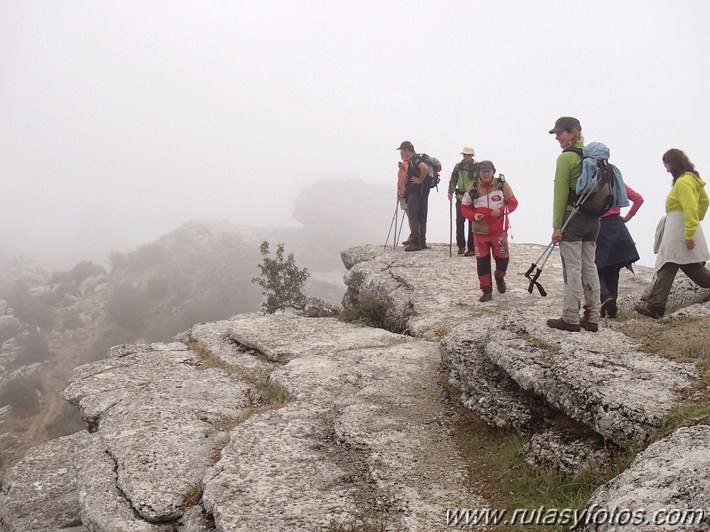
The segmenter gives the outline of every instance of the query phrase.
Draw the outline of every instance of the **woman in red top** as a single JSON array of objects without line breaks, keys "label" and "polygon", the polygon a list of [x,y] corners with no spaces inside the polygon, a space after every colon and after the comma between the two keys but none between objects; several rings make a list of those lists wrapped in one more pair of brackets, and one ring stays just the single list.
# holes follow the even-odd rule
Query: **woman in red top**
[{"label": "woman in red top", "polygon": [[474,246],[480,287],[483,293],[478,301],[484,302],[492,300],[491,252],[494,258],[496,266],[495,275],[496,287],[501,294],[507,290],[504,279],[509,261],[509,251],[507,233],[508,225],[507,215],[515,210],[518,203],[509,184],[502,179],[494,177],[495,167],[491,161],[480,161],[478,168],[479,179],[475,180],[470,190],[464,195],[461,205],[461,214],[472,222],[472,228],[474,236]]},{"label": "woman in red top", "polygon": [[617,306],[619,275],[621,268],[627,268],[633,272],[632,265],[639,257],[635,244],[625,224],[636,214],[644,200],[642,196],[625,184],[628,199],[632,202],[632,206],[625,216],[621,216],[620,208],[614,207],[600,218],[600,229],[596,245],[595,261],[600,283],[601,317],[617,318]]}]

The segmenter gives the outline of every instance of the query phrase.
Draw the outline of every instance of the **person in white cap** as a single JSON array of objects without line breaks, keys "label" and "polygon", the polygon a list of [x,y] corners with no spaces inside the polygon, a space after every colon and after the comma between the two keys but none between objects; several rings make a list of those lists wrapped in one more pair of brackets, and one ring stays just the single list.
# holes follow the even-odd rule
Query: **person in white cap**
[{"label": "person in white cap", "polygon": [[448,198],[450,202],[455,195],[456,201],[456,241],[459,255],[470,256],[475,256],[474,245],[474,238],[472,228],[472,222],[468,221],[468,231],[466,231],[466,218],[462,215],[461,208],[461,202],[466,191],[471,187],[474,182],[478,164],[474,160],[474,149],[471,147],[464,147],[461,152],[463,157],[462,161],[456,164],[452,172],[448,188]]}]

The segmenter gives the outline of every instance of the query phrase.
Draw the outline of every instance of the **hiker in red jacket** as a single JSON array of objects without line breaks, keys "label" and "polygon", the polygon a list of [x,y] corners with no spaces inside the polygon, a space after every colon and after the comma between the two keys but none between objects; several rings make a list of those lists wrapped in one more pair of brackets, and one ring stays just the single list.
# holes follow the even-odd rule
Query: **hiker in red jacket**
[{"label": "hiker in red jacket", "polygon": [[491,251],[497,266],[494,276],[498,292],[503,294],[506,290],[505,276],[509,262],[508,229],[508,215],[517,208],[518,202],[513,193],[512,189],[502,176],[495,177],[495,167],[491,161],[481,161],[478,167],[479,178],[473,183],[462,199],[461,212],[467,219],[472,220],[475,252],[480,289],[484,292],[478,301],[485,302],[492,300]]}]

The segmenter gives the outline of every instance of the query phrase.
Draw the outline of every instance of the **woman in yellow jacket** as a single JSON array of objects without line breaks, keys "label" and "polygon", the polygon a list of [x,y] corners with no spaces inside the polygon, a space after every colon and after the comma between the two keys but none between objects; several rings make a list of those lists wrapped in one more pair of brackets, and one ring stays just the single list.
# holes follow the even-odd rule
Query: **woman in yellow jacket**
[{"label": "woman in yellow jacket", "polygon": [[708,249],[700,223],[708,210],[709,201],[705,183],[685,153],[677,149],[670,149],[663,156],[662,160],[667,172],[673,176],[672,188],[666,200],[666,215],[661,221],[656,231],[654,250],[657,254],[654,283],[645,300],[634,307],[637,312],[656,319],[664,315],[668,296],[678,269],[682,270],[690,279],[703,288],[710,288],[710,271],[704,267],[704,263],[710,259]]}]

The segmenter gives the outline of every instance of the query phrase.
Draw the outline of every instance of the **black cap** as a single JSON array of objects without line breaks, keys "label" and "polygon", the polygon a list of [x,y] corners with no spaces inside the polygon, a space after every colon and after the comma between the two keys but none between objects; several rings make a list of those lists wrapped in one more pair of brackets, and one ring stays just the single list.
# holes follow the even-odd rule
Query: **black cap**
[{"label": "black cap", "polygon": [[582,129],[581,125],[578,119],[573,117],[559,117],[555,123],[555,127],[548,132],[551,134],[555,134],[562,131],[574,129],[575,128],[581,131]]},{"label": "black cap", "polygon": [[414,148],[413,144],[409,141],[403,141],[397,149],[397,150],[401,150],[405,149],[409,151],[414,152]]}]

